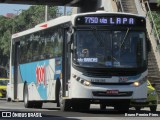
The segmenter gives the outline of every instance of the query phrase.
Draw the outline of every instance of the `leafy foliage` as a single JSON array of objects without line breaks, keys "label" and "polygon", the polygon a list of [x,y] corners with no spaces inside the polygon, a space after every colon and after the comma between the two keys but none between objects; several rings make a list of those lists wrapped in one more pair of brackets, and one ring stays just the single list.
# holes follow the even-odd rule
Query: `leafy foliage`
[{"label": "leafy foliage", "polygon": [[157,0],[158,4],[159,7],[160,5],[160,0]]},{"label": "leafy foliage", "polygon": [[157,30],[160,37],[160,11],[153,11],[152,13],[153,17],[156,27]]},{"label": "leafy foliage", "polygon": [[[17,15],[12,18],[8,18],[3,16],[0,16],[0,65],[5,66],[9,63],[10,44],[10,42],[12,33],[13,34],[27,29],[31,28],[40,23],[44,22],[45,17],[45,6],[41,5],[34,5],[36,6],[31,6],[28,10],[24,10],[20,13],[22,14]],[[50,6],[48,9],[48,16],[49,20],[54,18],[58,15],[57,14],[59,11],[58,7],[54,7]]]},{"label": "leafy foliage", "polygon": [[[150,12],[149,10],[148,13],[151,25],[152,25],[152,32],[154,33],[156,41],[158,42],[156,43],[160,43],[157,41],[159,41],[157,36],[159,36],[160,38],[160,0],[157,0],[157,4],[158,2],[157,7],[158,9],[155,10]],[[160,49],[160,44],[158,45],[159,47]]]}]

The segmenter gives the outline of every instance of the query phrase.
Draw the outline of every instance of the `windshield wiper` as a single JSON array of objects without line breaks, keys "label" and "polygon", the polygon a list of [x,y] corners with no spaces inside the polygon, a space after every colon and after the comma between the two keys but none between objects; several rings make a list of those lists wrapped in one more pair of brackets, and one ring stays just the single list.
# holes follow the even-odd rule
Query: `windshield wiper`
[{"label": "windshield wiper", "polygon": [[112,59],[116,61],[117,62],[119,62],[116,58],[112,56]]},{"label": "windshield wiper", "polygon": [[120,46],[120,50],[123,45],[127,37],[128,33],[130,29],[128,28],[124,37],[122,42]]}]

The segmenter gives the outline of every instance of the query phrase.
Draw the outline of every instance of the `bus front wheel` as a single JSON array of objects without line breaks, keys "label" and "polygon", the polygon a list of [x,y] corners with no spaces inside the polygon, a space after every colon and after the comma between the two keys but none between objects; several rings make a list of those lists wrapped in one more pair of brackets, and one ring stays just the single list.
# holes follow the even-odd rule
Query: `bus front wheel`
[{"label": "bus front wheel", "polygon": [[106,105],[104,104],[100,104],[100,110],[105,110],[106,109]]},{"label": "bus front wheel", "polygon": [[43,102],[39,101],[35,101],[34,104],[34,108],[42,108],[43,104]]},{"label": "bus front wheel", "polygon": [[63,111],[70,111],[71,109],[71,100],[67,99],[63,99],[62,94],[62,89],[60,89],[59,94],[59,100],[60,110]]},{"label": "bus front wheel", "polygon": [[115,106],[114,109],[119,111],[120,112],[124,113],[129,111],[129,106],[121,105],[117,106]]},{"label": "bus front wheel", "polygon": [[155,112],[157,108],[157,105],[153,105],[155,106],[151,106],[150,109],[151,111]]},{"label": "bus front wheel", "polygon": [[140,111],[141,109],[141,107],[135,107],[136,111]]},{"label": "bus front wheel", "polygon": [[89,111],[90,107],[90,101],[86,100],[73,100],[72,103],[72,107],[74,111]]}]

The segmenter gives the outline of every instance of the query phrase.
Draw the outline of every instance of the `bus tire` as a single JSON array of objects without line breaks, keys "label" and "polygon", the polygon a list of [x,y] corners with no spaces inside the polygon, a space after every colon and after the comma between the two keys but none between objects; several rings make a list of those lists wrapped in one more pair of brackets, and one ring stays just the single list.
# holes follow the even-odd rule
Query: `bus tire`
[{"label": "bus tire", "polygon": [[150,111],[155,112],[157,108],[157,105],[153,105],[155,106],[150,106]]},{"label": "bus tire", "polygon": [[33,102],[29,101],[28,98],[29,100],[28,95],[28,89],[27,85],[25,85],[24,90],[24,107],[27,108],[32,108],[33,106]]},{"label": "bus tire", "polygon": [[6,98],[7,102],[11,102],[12,101],[11,98],[8,97]]},{"label": "bus tire", "polygon": [[62,94],[62,89],[60,89],[59,94],[59,98],[60,110],[63,111],[70,111],[71,109],[71,100],[67,99],[63,99]]},{"label": "bus tire", "polygon": [[74,111],[89,111],[90,107],[90,104],[88,100],[76,100],[72,101],[72,107]]},{"label": "bus tire", "polygon": [[119,106],[115,106],[114,109],[120,111],[118,112],[127,113],[129,110],[129,106],[125,105],[127,106],[123,105],[117,105]]},{"label": "bus tire", "polygon": [[135,107],[136,111],[140,111],[141,109],[141,107]]},{"label": "bus tire", "polygon": [[56,93],[55,98],[57,103],[57,107],[60,107],[60,103],[59,96],[60,92],[59,94],[60,90],[60,85],[61,87],[60,82],[60,81],[61,80],[57,79],[56,86],[56,91],[55,95]]},{"label": "bus tire", "polygon": [[70,104],[71,100],[65,99],[64,98],[60,104],[60,110],[63,111],[70,111],[71,109],[71,102]]},{"label": "bus tire", "polygon": [[43,104],[43,102],[39,101],[35,101],[34,104],[34,108],[42,108]]},{"label": "bus tire", "polygon": [[106,105],[104,104],[100,104],[100,110],[105,110],[106,109]]}]

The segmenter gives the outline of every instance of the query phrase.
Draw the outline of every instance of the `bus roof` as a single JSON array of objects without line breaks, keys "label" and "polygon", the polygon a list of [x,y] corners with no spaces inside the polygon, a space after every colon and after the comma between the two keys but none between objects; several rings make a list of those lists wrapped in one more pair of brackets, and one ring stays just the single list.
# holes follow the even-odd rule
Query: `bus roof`
[{"label": "bus roof", "polygon": [[51,20],[37,25],[33,28],[17,33],[16,33],[12,35],[12,39],[15,38],[25,35],[38,31],[49,28],[53,26],[55,26],[63,23],[72,22],[73,27],[75,24],[75,22],[74,21],[77,16],[89,15],[94,14],[113,14],[126,15],[130,15],[140,17],[146,18],[145,17],[137,14],[126,13],[118,12],[111,12],[101,11],[97,11],[95,12],[91,12],[76,14],[69,16],[62,16]]},{"label": "bus roof", "polygon": [[70,21],[71,21],[71,16],[61,16],[63,17],[59,17],[55,19],[42,23],[39,24],[35,26],[35,27],[21,32],[13,34],[12,37],[12,39],[15,38],[25,35],[38,31],[49,28],[53,26],[60,25],[58,24],[66,23]]}]

